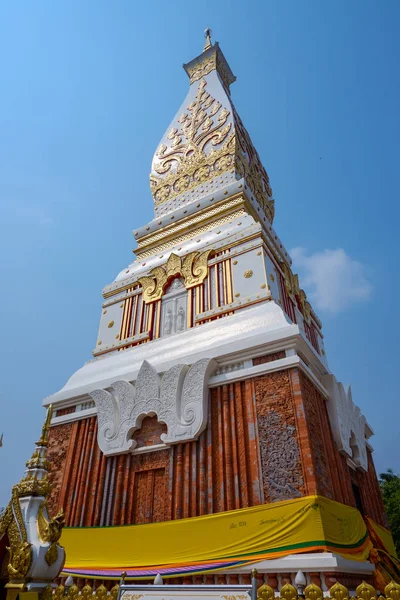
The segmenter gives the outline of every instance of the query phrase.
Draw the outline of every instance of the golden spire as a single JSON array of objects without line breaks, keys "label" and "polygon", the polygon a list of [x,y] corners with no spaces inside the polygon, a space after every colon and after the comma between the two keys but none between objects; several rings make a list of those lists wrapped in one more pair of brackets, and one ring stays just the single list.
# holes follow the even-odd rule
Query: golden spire
[{"label": "golden spire", "polygon": [[52,405],[50,404],[48,408],[45,422],[42,429],[42,433],[40,439],[36,444],[38,446],[47,446],[48,444],[48,440],[50,425],[52,417],[53,409]]},{"label": "golden spire", "polygon": [[209,49],[212,45],[211,39],[212,31],[210,28],[206,28],[204,32],[204,35],[206,39],[206,42],[204,46],[203,51],[204,52]]},{"label": "golden spire", "polygon": [[18,497],[27,496],[48,496],[50,489],[50,483],[48,479],[48,472],[49,464],[46,458],[50,425],[53,411],[52,405],[50,405],[47,411],[45,422],[42,429],[42,433],[40,439],[35,444],[35,449],[30,459],[26,464],[27,469],[24,476],[18,484],[13,489]]}]

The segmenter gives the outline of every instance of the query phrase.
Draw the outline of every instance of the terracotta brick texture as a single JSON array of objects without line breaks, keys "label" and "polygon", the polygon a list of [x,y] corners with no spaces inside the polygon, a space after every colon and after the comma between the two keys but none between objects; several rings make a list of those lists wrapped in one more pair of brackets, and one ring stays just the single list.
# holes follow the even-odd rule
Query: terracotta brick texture
[{"label": "terracotta brick texture", "polygon": [[68,526],[90,526],[153,522],[207,514],[312,494],[320,494],[355,507],[354,485],[359,487],[364,514],[385,525],[383,506],[372,458],[369,453],[369,473],[351,470],[344,456],[338,452],[331,431],[325,400],[313,383],[298,368],[266,374],[252,379],[221,386],[211,390],[207,428],[196,441],[177,444],[168,448],[151,451],[151,446],[160,444],[165,427],[154,416],[143,419],[142,428],[133,435],[138,448],[148,447],[148,453],[104,457],[97,443],[97,421],[95,417],[51,428],[48,454],[51,465],[51,479],[54,485],[50,501],[51,513],[64,506]]},{"label": "terracotta brick texture", "polygon": [[160,444],[162,443],[161,434],[166,433],[167,431],[167,427],[165,424],[159,423],[156,416],[151,417],[145,417],[141,424],[141,428],[135,432],[132,437],[137,443],[137,448],[145,447]]},{"label": "terracotta brick texture", "polygon": [[285,358],[286,355],[284,351],[280,351],[278,352],[272,353],[258,357],[257,357],[253,359],[253,365],[259,365],[275,361],[281,359]]},{"label": "terracotta brick texture", "polygon": [[[153,452],[105,457],[100,451],[96,438],[97,422],[95,417],[55,427],[51,431],[49,455],[58,459],[51,461],[51,477],[58,482],[52,493],[51,502],[54,509],[64,506],[67,526],[113,525],[131,523],[145,523],[200,515],[260,504],[262,497],[255,405],[254,382],[250,380],[222,386],[211,391],[208,425],[197,441],[184,443]],[[148,417],[143,420],[141,429],[134,436],[139,448],[161,443],[160,436],[166,428],[155,419]]]}]

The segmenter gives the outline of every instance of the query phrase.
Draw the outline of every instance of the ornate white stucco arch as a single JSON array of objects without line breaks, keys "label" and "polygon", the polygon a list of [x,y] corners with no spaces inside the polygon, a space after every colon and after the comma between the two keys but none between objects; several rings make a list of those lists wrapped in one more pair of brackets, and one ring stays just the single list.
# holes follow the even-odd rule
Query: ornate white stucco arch
[{"label": "ornate white stucco arch", "polygon": [[215,367],[215,361],[206,358],[198,361],[191,365],[181,364],[175,365],[160,376],[149,362],[143,361],[135,383],[124,381],[116,381],[107,389],[94,390],[90,395],[96,403],[98,418],[98,439],[99,447],[106,456],[124,453],[134,450],[136,443],[132,438],[134,431],[140,428],[143,418],[147,415],[152,416],[156,415],[158,420],[167,425],[167,432],[160,436],[165,445],[197,439],[206,426],[208,403],[208,379]]}]

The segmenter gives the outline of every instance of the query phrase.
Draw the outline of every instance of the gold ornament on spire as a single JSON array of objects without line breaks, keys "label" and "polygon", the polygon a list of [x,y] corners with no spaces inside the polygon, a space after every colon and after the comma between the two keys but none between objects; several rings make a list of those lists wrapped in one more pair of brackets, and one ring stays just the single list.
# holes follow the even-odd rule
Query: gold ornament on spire
[{"label": "gold ornament on spire", "polygon": [[203,53],[184,66],[192,87],[182,109],[177,113],[163,137],[153,157],[150,185],[156,208],[156,214],[160,215],[204,196],[208,188],[214,192],[226,185],[228,181],[243,180],[270,223],[274,219],[274,203],[267,173],[261,162],[260,158],[230,99],[229,87],[235,78],[217,42],[211,43],[211,31],[208,27],[205,32],[206,42]]},{"label": "gold ornament on spire", "polygon": [[[9,551],[10,557],[7,567],[11,585],[18,585],[28,577],[34,560],[38,561],[38,554],[33,552],[33,547],[38,544],[45,547],[44,559],[46,564],[45,571],[54,564],[58,573],[62,566],[57,567],[54,563],[64,558],[64,549],[57,544],[64,524],[64,517],[62,509],[52,520],[48,516],[46,502],[51,488],[48,476],[48,470],[49,464],[46,458],[52,412],[52,405],[49,406],[39,441],[35,443],[35,449],[30,459],[26,464],[27,469],[21,481],[13,487],[11,499],[7,507],[0,516],[0,537],[6,532],[10,543]],[[29,515],[21,512],[20,498],[36,497],[36,501],[29,503]],[[38,532],[36,537],[26,524],[34,519],[36,520]],[[40,497],[44,498],[40,505]]]},{"label": "gold ornament on spire", "polygon": [[47,412],[40,439],[35,444],[36,447],[30,459],[26,464],[27,470],[24,477],[21,480],[14,488],[19,497],[32,495],[35,496],[42,496],[47,497],[51,487],[48,478],[48,470],[49,464],[46,458],[46,453],[48,442],[50,426],[53,410],[52,405],[50,405]]},{"label": "gold ornament on spire", "polygon": [[53,411],[53,407],[54,406],[50,405],[47,410],[46,419],[42,429],[42,433],[40,439],[37,443],[37,445],[43,446],[47,447],[48,443],[48,438]]}]

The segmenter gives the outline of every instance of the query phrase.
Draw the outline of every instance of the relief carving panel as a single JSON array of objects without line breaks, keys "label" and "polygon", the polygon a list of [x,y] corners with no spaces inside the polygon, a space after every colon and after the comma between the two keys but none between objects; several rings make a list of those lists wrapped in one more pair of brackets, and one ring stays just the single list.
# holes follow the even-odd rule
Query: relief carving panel
[{"label": "relief carving panel", "polygon": [[270,502],[278,501],[296,498],[301,496],[301,489],[303,485],[303,477],[299,468],[300,454],[296,434],[296,428],[292,425],[284,423],[278,413],[272,411],[258,417],[258,422],[260,441],[260,451],[264,483]]}]

